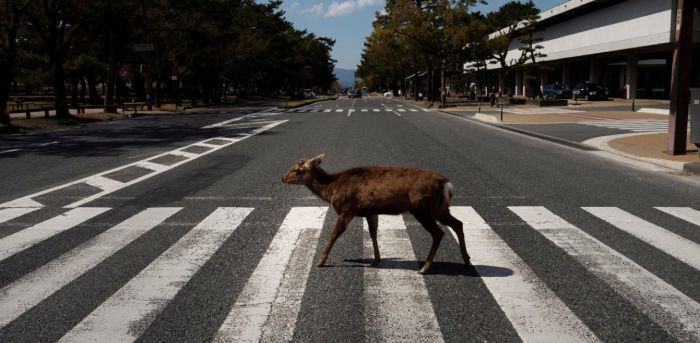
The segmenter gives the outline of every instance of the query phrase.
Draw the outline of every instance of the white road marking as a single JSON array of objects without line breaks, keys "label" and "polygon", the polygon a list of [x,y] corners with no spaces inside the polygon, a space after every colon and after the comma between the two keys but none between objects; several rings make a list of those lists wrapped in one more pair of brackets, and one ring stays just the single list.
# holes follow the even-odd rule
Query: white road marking
[{"label": "white road marking", "polygon": [[53,141],[51,142],[43,143],[36,146],[42,147],[55,144],[59,143],[59,141]]},{"label": "white road marking", "polygon": [[403,109],[398,109],[399,112],[404,112],[407,110]]},{"label": "white road marking", "polygon": [[[364,274],[364,282],[365,324],[369,342],[442,342],[443,338],[422,275],[417,273],[419,266],[415,264],[415,268],[404,269],[401,265],[406,262],[413,262],[416,258],[402,216],[393,216],[379,215],[378,239],[384,260],[375,268],[366,268]],[[364,232],[364,256],[373,256],[373,250],[366,221],[363,220]],[[392,262],[399,265],[391,266]]]},{"label": "white road marking", "polygon": [[37,210],[41,207],[25,207],[23,208],[6,208],[0,209],[0,224],[5,222]]},{"label": "white road marking", "polygon": [[21,149],[10,149],[8,150],[0,151],[0,154],[15,152],[23,150]]},{"label": "white road marking", "polygon": [[4,326],[66,285],[151,229],[180,210],[182,208],[150,208],[130,218],[75,248],[29,274],[10,284],[0,290],[0,327]]},{"label": "white road marking", "polygon": [[373,109],[373,112],[378,112],[381,110],[377,109]]},{"label": "white road marking", "polygon": [[353,109],[349,109],[348,112],[347,117],[350,117],[352,113],[352,112],[356,111]]},{"label": "white road marking", "polygon": [[[491,228],[477,213],[472,207],[451,206],[449,211],[464,224],[465,237],[471,257],[471,261],[483,281],[511,323],[523,342],[594,342],[598,340],[594,334],[536,275],[527,265]],[[511,270],[513,275],[490,276],[488,270],[489,266],[497,266]],[[446,229],[457,239],[457,235],[450,229]]]},{"label": "white road marking", "polygon": [[618,208],[612,207],[583,207],[582,209],[603,220],[649,244],[689,265],[697,270],[700,270],[700,245],[682,237],[661,227],[657,226]]},{"label": "white road marking", "polygon": [[408,109],[412,112],[416,112],[419,110],[415,109]]},{"label": "white road marking", "polygon": [[[215,337],[215,342],[259,342],[282,341],[287,342],[292,340],[304,290],[312,262],[318,237],[322,229],[327,207],[294,207],[288,214],[256,268]],[[300,242],[303,231],[310,231],[312,244],[303,263],[290,264],[293,253]]]},{"label": "white road marking", "polygon": [[337,109],[336,112],[343,112],[343,109]]},{"label": "white road marking", "polygon": [[322,112],[331,112],[331,109],[326,109]]},{"label": "white road marking", "polygon": [[175,296],[186,283],[217,250],[222,243],[228,238],[251,212],[253,208],[218,208],[156,259],[137,275],[78,324],[59,341],[64,342],[94,342],[103,341],[107,338],[114,342],[130,342],[135,340],[144,332],[155,317]]},{"label": "white road marking", "polygon": [[[93,185],[101,189],[100,192],[64,206],[66,208],[75,208],[106,195],[126,187],[162,173],[198,158],[214,152],[253,136],[271,129],[288,121],[282,120],[273,122],[253,130],[246,134],[235,138],[219,137],[211,137],[206,139],[172,151],[170,151],[119,167],[91,176],[54,187],[20,198],[1,204],[0,208],[7,207],[43,207],[43,204],[35,201],[32,198],[77,184],[85,183]],[[140,163],[150,161],[167,155],[178,155],[187,157],[187,159],[174,163],[161,169],[124,183],[109,179],[103,176],[105,175],[134,166],[138,166]],[[229,142],[198,154],[194,154],[183,151],[188,148],[213,139],[221,139]]]},{"label": "white road marking", "polygon": [[700,226],[700,211],[695,210],[689,207],[654,207],[658,210],[662,211],[666,213],[694,224]]},{"label": "white road marking", "polygon": [[70,229],[88,220],[111,209],[109,208],[96,208],[86,207],[84,208],[77,208],[43,222],[0,239],[0,261],[1,261],[15,254],[66,230]]},{"label": "white road marking", "polygon": [[682,342],[697,342],[700,338],[700,304],[626,257],[551,212],[543,207],[508,207],[516,214],[545,237],[579,262],[590,272],[605,282],[613,289],[651,319]]},{"label": "white road marking", "polygon": [[368,109],[361,109],[361,112],[368,112]]}]

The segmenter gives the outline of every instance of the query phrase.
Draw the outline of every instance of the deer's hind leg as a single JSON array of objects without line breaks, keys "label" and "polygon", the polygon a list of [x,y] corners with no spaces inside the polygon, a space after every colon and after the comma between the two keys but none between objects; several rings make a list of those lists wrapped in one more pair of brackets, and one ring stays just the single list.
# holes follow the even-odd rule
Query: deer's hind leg
[{"label": "deer's hind leg", "polygon": [[374,259],[370,266],[378,266],[380,261],[380,255],[379,251],[377,238],[378,220],[378,215],[371,215],[366,217],[367,222],[368,224],[368,228],[372,242],[373,246],[374,254]]},{"label": "deer's hind leg", "polygon": [[354,216],[350,215],[339,214],[336,220],[335,226],[331,234],[331,236],[321,256],[318,261],[316,266],[320,267],[324,265],[333,246],[336,240],[340,237],[352,220]]},{"label": "deer's hind leg", "polygon": [[432,236],[433,240],[430,250],[425,262],[419,272],[420,274],[424,274],[428,272],[432,265],[433,260],[439,246],[444,233],[437,223],[435,218],[429,215],[424,214],[420,213],[412,213],[414,216],[421,224]]},{"label": "deer's hind leg", "polygon": [[451,215],[449,211],[449,208],[445,208],[437,217],[438,221],[444,225],[448,226],[454,231],[457,236],[459,243],[461,254],[463,258],[465,265],[470,265],[470,257],[467,252],[466,247],[464,234],[463,229],[463,223]]}]

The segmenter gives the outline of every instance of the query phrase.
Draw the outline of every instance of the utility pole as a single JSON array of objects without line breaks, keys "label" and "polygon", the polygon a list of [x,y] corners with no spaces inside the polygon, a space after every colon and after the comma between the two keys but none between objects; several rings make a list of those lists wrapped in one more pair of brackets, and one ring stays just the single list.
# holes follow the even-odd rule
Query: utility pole
[{"label": "utility pole", "polygon": [[669,122],[668,137],[666,153],[672,155],[682,155],[686,153],[687,128],[688,124],[688,107],[689,99],[690,71],[692,48],[693,12],[693,0],[677,0],[676,19],[675,25],[674,46],[670,92],[670,99]]}]

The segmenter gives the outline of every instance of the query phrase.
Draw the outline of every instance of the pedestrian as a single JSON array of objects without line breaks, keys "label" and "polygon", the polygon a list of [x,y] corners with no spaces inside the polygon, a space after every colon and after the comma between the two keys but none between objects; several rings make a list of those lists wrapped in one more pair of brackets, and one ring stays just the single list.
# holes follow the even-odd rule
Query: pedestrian
[{"label": "pedestrian", "polygon": [[490,93],[490,101],[491,107],[494,107],[496,104],[496,96],[495,91],[492,90]]}]

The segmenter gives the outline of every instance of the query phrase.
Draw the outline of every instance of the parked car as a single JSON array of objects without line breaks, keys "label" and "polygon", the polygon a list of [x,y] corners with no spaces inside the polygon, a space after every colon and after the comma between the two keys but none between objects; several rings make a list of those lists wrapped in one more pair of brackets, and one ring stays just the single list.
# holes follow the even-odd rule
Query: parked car
[{"label": "parked car", "polygon": [[384,97],[391,97],[393,96],[393,92],[389,91],[387,92],[385,92],[384,95],[383,93]]},{"label": "parked car", "polygon": [[566,85],[556,84],[551,84],[544,87],[543,91],[545,98],[567,99],[572,97],[572,91],[565,86]]},{"label": "parked car", "polygon": [[348,97],[351,98],[354,96],[354,92],[353,90],[349,90],[347,94]]},{"label": "parked car", "polygon": [[596,83],[587,82],[578,84],[574,87],[572,91],[574,98],[578,99],[583,98],[586,100],[607,100],[607,91],[603,87]]},{"label": "parked car", "polygon": [[362,98],[362,92],[359,90],[356,90],[352,91],[352,96],[349,97],[351,98]]}]

